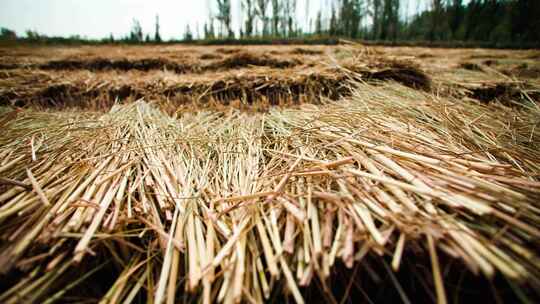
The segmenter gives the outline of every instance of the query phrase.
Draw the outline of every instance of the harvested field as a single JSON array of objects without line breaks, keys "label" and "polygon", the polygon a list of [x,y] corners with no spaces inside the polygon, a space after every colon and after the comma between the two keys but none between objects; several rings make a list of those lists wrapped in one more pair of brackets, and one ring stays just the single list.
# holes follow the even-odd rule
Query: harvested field
[{"label": "harvested field", "polygon": [[[236,53],[220,61],[206,65],[202,65],[195,63],[181,63],[175,62],[165,59],[151,59],[147,58],[134,60],[121,59],[117,60],[102,59],[102,58],[87,60],[61,60],[51,61],[37,66],[38,69],[47,70],[80,70],[99,71],[114,70],[125,71],[136,70],[140,71],[163,70],[171,71],[179,74],[194,73],[242,68],[252,66],[263,66],[271,68],[284,68],[293,67],[301,62],[294,60],[279,60],[266,55],[260,56],[256,56],[250,53]],[[212,54],[206,54],[205,59],[212,59],[221,58],[220,56],[212,57],[207,57]],[[13,69],[13,66],[8,66],[8,69]]]},{"label": "harvested field", "polygon": [[296,55],[322,55],[324,51],[320,50],[316,50],[304,48],[296,48],[290,52],[291,54]]},{"label": "harvested field", "polygon": [[85,60],[57,60],[48,62],[38,66],[39,69],[46,70],[87,70],[92,71],[115,70],[123,71],[136,70],[142,71],[159,70],[169,70],[178,73],[183,73],[196,71],[196,70],[187,65],[180,64],[164,59],[150,59],[128,60],[127,59],[113,60],[98,58],[97,59]]},{"label": "harvested field", "polygon": [[[334,100],[349,94],[345,88],[349,79],[371,82],[395,81],[410,87],[451,95],[475,98],[470,92],[483,87],[498,84],[513,86],[517,83],[531,91],[538,89],[538,63],[529,57],[536,55],[534,51],[475,51],[408,48],[368,48],[347,45],[330,47],[315,46],[310,48],[295,46],[238,47],[198,47],[192,46],[138,47],[24,48],[4,49],[0,66],[0,103],[5,104],[29,105],[50,104],[53,98],[55,104],[85,107],[89,104],[87,100],[99,96],[106,96],[111,101],[145,97],[159,100],[170,98],[181,104],[211,101],[230,103],[237,99],[244,104],[255,104],[259,101],[277,105],[311,102],[318,103],[323,96]],[[485,60],[496,60],[497,64],[486,64]],[[105,59],[101,54],[111,54]]]},{"label": "harvested field", "polygon": [[203,60],[207,60],[222,59],[222,56],[218,55],[219,54],[205,53],[207,54],[202,54],[199,58]]},{"label": "harvested field", "polygon": [[459,65],[460,69],[461,68],[472,71],[482,71],[482,67],[478,64],[469,62],[464,62]]},{"label": "harvested field", "polygon": [[263,66],[271,68],[286,68],[295,66],[301,63],[295,60],[279,60],[265,55],[259,56],[246,52],[240,52],[234,54],[227,58],[222,61],[218,62],[214,65],[207,67],[207,70],[231,69],[235,69],[253,66]]},{"label": "harvested field", "polygon": [[374,303],[535,302],[540,296],[540,78],[537,74],[521,71],[539,69],[535,51],[518,51],[367,47],[352,45],[330,46],[201,47],[193,46],[137,47],[133,46],[0,48],[0,303],[59,303],[74,302],[129,303],[350,302],[354,299]]}]

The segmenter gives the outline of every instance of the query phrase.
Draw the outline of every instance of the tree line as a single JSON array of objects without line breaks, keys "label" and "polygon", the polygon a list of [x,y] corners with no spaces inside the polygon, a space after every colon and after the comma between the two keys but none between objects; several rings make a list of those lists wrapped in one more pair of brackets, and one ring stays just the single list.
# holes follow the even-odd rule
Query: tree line
[{"label": "tree line", "polygon": [[241,0],[241,14],[242,21],[237,36],[231,29],[231,0],[216,0],[216,12],[212,13],[204,28],[204,39],[227,38],[251,38],[255,37],[286,38],[305,36],[326,36],[379,41],[462,41],[504,43],[514,42],[539,44],[540,40],[540,0],[428,0],[428,9],[413,11],[410,6],[419,2],[406,0],[332,0],[308,20],[308,24],[302,27],[296,16],[296,0]]},{"label": "tree line", "polygon": [[[413,0],[319,0],[320,11],[306,15],[305,20],[299,20],[297,0],[236,0],[240,10],[235,16],[238,20],[233,24],[233,0],[212,0],[209,16],[202,29],[202,33],[194,33],[188,24],[185,29],[183,36],[174,40],[190,42],[196,39],[207,42],[218,41],[235,41],[239,43],[253,41],[262,42],[289,39],[300,39],[343,38],[382,42],[386,41],[395,42],[419,41],[455,43],[489,43],[493,45],[525,45],[536,46],[540,45],[540,0],[427,0],[428,7],[410,7],[420,2]],[[144,34],[139,21],[134,19],[130,33],[123,37],[116,38],[112,36],[104,38],[99,42],[111,43],[115,42],[126,43],[161,43],[159,16],[156,16],[155,27],[152,32]],[[34,31],[27,31],[25,40],[38,41],[52,39]],[[0,40],[12,40],[17,39],[16,33],[3,27],[0,32]],[[67,40],[85,40],[76,35],[68,38],[55,38]],[[305,5],[309,5],[311,0],[306,0]]]}]

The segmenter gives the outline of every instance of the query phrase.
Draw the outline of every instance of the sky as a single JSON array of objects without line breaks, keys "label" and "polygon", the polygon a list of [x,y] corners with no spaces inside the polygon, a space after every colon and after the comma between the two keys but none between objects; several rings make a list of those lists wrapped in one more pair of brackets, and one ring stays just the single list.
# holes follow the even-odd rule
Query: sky
[{"label": "sky", "polygon": [[[89,1],[83,0],[0,0],[0,27],[5,27],[16,31],[18,35],[23,35],[26,30],[30,29],[49,36],[62,36],[79,35],[83,37],[95,39],[107,37],[112,33],[116,38],[128,35],[134,18],[140,21],[144,32],[153,34],[156,15],[160,18],[161,36],[165,39],[182,38],[188,24],[196,36],[198,30],[202,36],[204,23],[208,20],[210,6],[215,13],[215,0],[93,0]],[[329,0],[297,0],[297,17],[305,28],[308,20],[307,15],[314,17],[317,11],[322,7],[329,11]],[[241,21],[240,14],[240,0],[232,0],[233,28],[238,28]],[[408,5],[403,8],[411,11],[417,8],[424,8],[426,0],[408,0]]]}]

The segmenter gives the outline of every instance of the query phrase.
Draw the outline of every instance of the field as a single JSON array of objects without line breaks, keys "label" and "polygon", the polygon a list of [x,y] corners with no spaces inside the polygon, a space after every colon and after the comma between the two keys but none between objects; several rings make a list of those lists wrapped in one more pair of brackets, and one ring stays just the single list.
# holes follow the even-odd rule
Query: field
[{"label": "field", "polygon": [[[475,99],[487,102],[504,95],[514,95],[521,91],[526,91],[537,97],[540,74],[539,52],[535,51],[509,51],[472,49],[381,48],[360,48],[348,45],[335,46],[267,46],[233,47],[197,46],[85,47],[31,48],[25,47],[0,49],[1,62],[0,103],[19,105],[53,105],[57,107],[110,107],[118,97],[121,101],[142,98],[170,105],[172,109],[188,106],[207,107],[233,104],[236,108],[266,111],[271,105],[292,105],[302,103],[318,103],[321,96],[335,100],[349,93],[347,81],[350,77],[349,70],[357,72],[362,80],[396,80],[407,86],[433,90],[438,94]],[[415,67],[425,72],[429,80],[415,74]]]},{"label": "field", "polygon": [[249,302],[352,302],[458,303],[479,300],[494,302],[535,302],[540,297],[540,111],[540,51],[364,46],[347,42],[334,46],[160,46],[82,46],[78,47],[0,46],[0,303],[98,302],[102,303]]}]

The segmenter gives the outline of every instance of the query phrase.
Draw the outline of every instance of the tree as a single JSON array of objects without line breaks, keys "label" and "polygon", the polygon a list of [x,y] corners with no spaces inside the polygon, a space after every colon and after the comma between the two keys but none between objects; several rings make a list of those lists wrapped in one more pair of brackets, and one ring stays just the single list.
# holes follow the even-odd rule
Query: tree
[{"label": "tree", "polygon": [[358,36],[359,29],[362,16],[362,0],[340,0],[338,5],[339,9],[339,22],[337,31],[339,35],[355,38]]},{"label": "tree", "polygon": [[34,30],[27,30],[25,33],[28,40],[31,41],[39,41],[44,39],[47,38],[46,36],[41,34],[38,32]]},{"label": "tree", "polygon": [[209,29],[211,37],[214,38],[216,37],[216,34],[214,25],[214,21],[211,17],[210,22],[210,24]]},{"label": "tree", "polygon": [[269,22],[267,15],[266,15],[268,7],[268,0],[255,0],[256,6],[255,13],[256,11],[256,16],[261,20],[262,26],[262,36],[267,36],[268,34],[268,20]]},{"label": "tree", "polygon": [[[394,41],[397,37],[397,35],[399,24],[399,14],[400,0],[384,0],[384,4],[382,12],[382,25],[380,37],[382,40],[386,40],[390,38]],[[433,0],[436,1],[441,1],[439,0]]]},{"label": "tree", "polygon": [[431,0],[430,4],[431,6],[431,20],[430,27],[428,32],[428,36],[426,38],[431,41],[435,40],[436,39],[440,39],[441,32],[440,31],[440,25],[442,14],[443,5],[442,0]]},{"label": "tree", "polygon": [[450,8],[449,26],[452,39],[456,40],[458,36],[458,32],[459,28],[463,21],[463,5],[462,0],[452,0],[452,4]]},{"label": "tree", "polygon": [[525,41],[536,42],[540,41],[540,1],[536,0],[514,0],[511,6],[511,31],[512,39],[520,41]]},{"label": "tree", "polygon": [[348,29],[350,28],[350,23],[349,25],[350,19],[350,1],[348,0],[339,0],[337,4],[338,7],[337,12],[338,10],[339,21],[337,25],[336,32],[337,30],[337,35],[342,36],[346,36],[347,34]]},{"label": "tree", "polygon": [[193,34],[190,28],[189,23],[186,27],[186,29],[184,35],[184,39],[182,39],[186,42],[190,42],[193,41]]},{"label": "tree", "polygon": [[332,36],[334,36],[338,34],[338,22],[335,9],[333,6],[331,10],[331,15],[329,27],[329,34]]},{"label": "tree", "polygon": [[210,18],[210,19],[207,24],[206,22],[204,25],[204,38],[208,40],[210,39],[214,39],[215,37],[214,24],[213,26],[214,22],[213,18]]},{"label": "tree", "polygon": [[317,14],[316,20],[315,23],[315,34],[319,35],[319,36],[323,34],[322,17],[322,13],[320,10]]},{"label": "tree", "polygon": [[218,5],[218,14],[216,17],[220,23],[222,27],[221,28],[220,34],[223,34],[223,31],[225,31],[228,38],[233,38],[234,36],[234,32],[232,31],[231,24],[231,4],[230,0],[216,0]]},{"label": "tree", "polygon": [[0,40],[16,40],[17,38],[17,36],[15,32],[14,31],[7,28],[3,28],[3,26],[0,30]]},{"label": "tree", "polygon": [[381,38],[379,36],[381,32],[382,22],[382,12],[381,1],[383,0],[371,0],[371,9],[370,13],[372,18],[372,39],[377,39]]},{"label": "tree", "polygon": [[130,41],[138,43],[143,42],[143,33],[142,28],[139,21],[137,19],[133,19],[133,22],[129,38]]},{"label": "tree", "polygon": [[353,0],[351,4],[351,11],[350,32],[349,36],[353,38],[357,38],[359,37],[361,22],[364,15],[363,14],[364,7],[363,6],[363,1],[359,0]]},{"label": "tree", "polygon": [[296,17],[296,0],[284,0],[283,10],[283,14],[282,33],[287,33],[288,38],[289,37],[293,37],[296,33],[295,29]]},{"label": "tree", "polygon": [[156,15],[155,32],[155,34],[154,41],[159,43],[160,42],[162,41],[160,34],[160,28],[159,19],[159,15]]},{"label": "tree", "polygon": [[476,30],[480,22],[479,17],[481,9],[481,4],[479,0],[471,0],[467,6],[465,17],[465,26],[464,39],[467,40],[474,39],[475,34],[475,30]]},{"label": "tree", "polygon": [[272,35],[278,38],[279,34],[279,25],[281,21],[282,15],[281,17],[282,5],[281,1],[277,0],[272,0]]},{"label": "tree", "polygon": [[254,32],[254,28],[255,12],[253,2],[253,0],[243,0],[241,3],[241,8],[245,15],[244,36],[249,37],[253,36]]},{"label": "tree", "polygon": [[203,27],[204,36],[204,40],[205,38],[206,40],[210,39],[210,35],[208,25],[206,22]]}]

